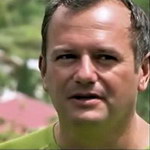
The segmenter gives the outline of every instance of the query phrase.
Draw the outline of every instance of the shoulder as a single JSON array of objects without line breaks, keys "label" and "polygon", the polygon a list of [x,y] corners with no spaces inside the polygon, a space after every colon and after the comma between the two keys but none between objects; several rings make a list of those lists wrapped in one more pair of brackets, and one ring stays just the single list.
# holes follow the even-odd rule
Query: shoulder
[{"label": "shoulder", "polygon": [[55,144],[53,136],[52,126],[48,126],[50,127],[39,129],[41,130],[36,131],[26,135],[9,141],[2,143],[0,143],[0,149],[40,149],[47,146],[48,145],[50,145],[55,148]]}]

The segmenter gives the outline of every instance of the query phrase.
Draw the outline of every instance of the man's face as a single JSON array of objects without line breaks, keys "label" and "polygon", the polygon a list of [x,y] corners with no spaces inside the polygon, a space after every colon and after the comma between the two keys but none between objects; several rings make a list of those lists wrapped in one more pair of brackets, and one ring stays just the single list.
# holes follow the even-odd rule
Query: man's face
[{"label": "man's face", "polygon": [[107,1],[99,4],[86,10],[75,12],[61,5],[56,11],[49,26],[47,47],[46,68],[46,72],[43,77],[45,87],[51,97],[53,103],[58,113],[60,120],[71,121],[100,121],[120,118],[121,116],[133,113],[135,111],[135,107],[138,85],[140,75],[135,73],[133,51],[131,47],[129,35],[130,19],[130,11],[120,2]]}]

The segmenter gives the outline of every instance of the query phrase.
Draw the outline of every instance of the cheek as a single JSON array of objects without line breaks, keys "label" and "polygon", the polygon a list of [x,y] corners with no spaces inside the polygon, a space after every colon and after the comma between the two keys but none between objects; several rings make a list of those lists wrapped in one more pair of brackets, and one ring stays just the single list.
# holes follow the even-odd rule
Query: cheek
[{"label": "cheek", "polygon": [[56,82],[59,80],[59,76],[57,72],[54,71],[53,67],[51,68],[50,66],[47,70],[46,75],[46,81],[44,82],[46,82],[49,94],[54,93],[57,85],[59,82]]},{"label": "cheek", "polygon": [[61,94],[65,89],[65,85],[67,76],[66,72],[69,72],[64,70],[63,70],[58,67],[56,67],[53,65],[51,65],[47,70],[46,77],[46,81],[45,81],[47,85],[48,91],[48,95],[49,93],[51,97],[56,99],[56,98],[61,96],[58,95],[62,95]]},{"label": "cheek", "polygon": [[136,76],[134,72],[128,68],[128,70],[126,69],[121,69],[121,68],[118,70],[116,70],[112,72],[108,72],[106,76],[105,74],[105,78],[107,82],[106,84],[107,88],[107,92],[111,95],[109,95],[111,98],[111,103],[115,104],[119,106],[131,103],[134,103],[137,93],[137,83]]}]

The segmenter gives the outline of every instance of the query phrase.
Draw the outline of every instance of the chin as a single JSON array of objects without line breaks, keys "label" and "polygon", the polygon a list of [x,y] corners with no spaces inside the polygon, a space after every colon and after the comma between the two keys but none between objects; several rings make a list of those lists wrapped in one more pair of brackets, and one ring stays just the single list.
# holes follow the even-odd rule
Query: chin
[{"label": "chin", "polygon": [[107,114],[95,112],[89,111],[91,112],[86,112],[79,114],[76,113],[71,115],[70,117],[72,117],[70,119],[75,122],[80,122],[85,123],[90,122],[88,123],[92,122],[91,123],[105,122],[103,121],[107,120],[108,116]]}]

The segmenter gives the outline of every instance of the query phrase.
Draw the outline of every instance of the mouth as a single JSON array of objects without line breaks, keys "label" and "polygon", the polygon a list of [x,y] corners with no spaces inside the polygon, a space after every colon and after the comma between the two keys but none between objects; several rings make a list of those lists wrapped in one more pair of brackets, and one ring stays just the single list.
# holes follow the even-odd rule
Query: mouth
[{"label": "mouth", "polygon": [[76,94],[70,97],[70,99],[74,99],[86,101],[85,100],[100,99],[100,97],[96,94],[91,94],[87,93],[89,94]]},{"label": "mouth", "polygon": [[81,93],[76,93],[78,94],[75,94],[69,97],[69,99],[73,99],[81,101],[85,101],[94,100],[103,100],[104,98],[105,97],[98,95],[100,94],[94,93],[83,93],[85,94]]},{"label": "mouth", "polygon": [[70,102],[74,105],[81,108],[94,108],[98,105],[104,102],[105,101],[105,97],[100,95],[96,93],[78,93],[76,94],[75,94],[69,97]]}]

